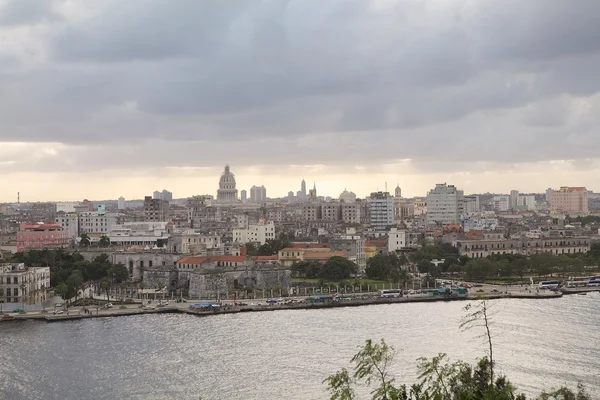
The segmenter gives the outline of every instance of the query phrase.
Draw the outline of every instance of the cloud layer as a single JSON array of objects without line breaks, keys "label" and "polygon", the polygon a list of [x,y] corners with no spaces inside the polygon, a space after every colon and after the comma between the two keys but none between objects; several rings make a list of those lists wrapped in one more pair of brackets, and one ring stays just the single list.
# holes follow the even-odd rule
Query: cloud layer
[{"label": "cloud layer", "polygon": [[[290,169],[292,165],[324,165],[329,173],[362,165],[408,163],[415,174],[476,173],[473,166],[483,166],[496,174],[517,164],[598,158],[599,151],[600,65],[600,2],[594,0],[566,1],[466,0],[343,0],[169,1],[141,0],[90,2],[82,0],[0,0],[0,171],[7,177],[19,173],[62,173],[99,171],[154,170],[167,176],[166,167],[206,167],[230,163],[243,168],[262,166],[261,172]],[[493,190],[485,180],[473,182],[473,190]]]}]

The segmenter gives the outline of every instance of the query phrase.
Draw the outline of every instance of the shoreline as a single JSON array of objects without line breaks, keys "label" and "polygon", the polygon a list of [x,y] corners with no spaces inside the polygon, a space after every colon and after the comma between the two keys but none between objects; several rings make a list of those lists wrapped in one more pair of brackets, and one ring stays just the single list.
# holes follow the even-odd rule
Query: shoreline
[{"label": "shoreline", "polygon": [[37,314],[32,315],[22,314],[0,318],[0,322],[21,321],[61,322],[94,318],[119,317],[152,314],[178,313],[205,317],[216,315],[255,312],[265,312],[295,310],[303,310],[326,309],[346,307],[356,307],[372,305],[381,305],[414,303],[460,301],[471,301],[481,299],[489,300],[508,299],[535,299],[540,300],[561,298],[564,293],[558,292],[518,294],[507,293],[489,294],[483,296],[476,296],[472,295],[456,297],[404,297],[391,299],[387,298],[380,298],[360,300],[349,300],[336,302],[316,303],[311,304],[303,303],[275,305],[243,306],[216,308],[209,311],[169,306],[152,310],[142,309],[118,309],[104,310],[100,313],[94,314],[75,314],[71,315]]}]

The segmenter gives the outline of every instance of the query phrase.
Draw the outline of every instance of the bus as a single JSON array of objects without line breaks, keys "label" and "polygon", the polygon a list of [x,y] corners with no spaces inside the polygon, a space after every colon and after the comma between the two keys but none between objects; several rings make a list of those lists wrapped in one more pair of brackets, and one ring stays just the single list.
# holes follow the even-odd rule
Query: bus
[{"label": "bus", "polygon": [[589,279],[588,286],[591,287],[600,287],[600,279],[595,278],[590,280]]},{"label": "bus", "polygon": [[549,281],[543,281],[539,282],[538,288],[540,289],[544,289],[555,290],[559,288],[560,282],[556,280],[553,280]]},{"label": "bus", "polygon": [[384,290],[381,290],[380,296],[386,298],[393,298],[402,297],[402,291],[399,289],[388,289]]}]

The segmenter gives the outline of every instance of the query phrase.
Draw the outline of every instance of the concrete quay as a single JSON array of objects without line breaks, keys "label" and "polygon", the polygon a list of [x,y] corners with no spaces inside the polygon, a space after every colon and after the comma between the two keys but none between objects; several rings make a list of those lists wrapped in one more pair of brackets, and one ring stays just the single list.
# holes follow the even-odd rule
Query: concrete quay
[{"label": "concrete quay", "polygon": [[93,318],[99,318],[167,313],[182,313],[199,316],[205,316],[249,312],[257,312],[291,310],[301,310],[374,305],[448,301],[464,301],[485,299],[489,300],[510,298],[515,299],[547,299],[560,298],[563,294],[559,292],[544,291],[529,293],[530,292],[470,294],[466,296],[456,297],[411,295],[398,298],[379,298],[342,300],[333,302],[313,303],[300,302],[283,304],[268,305],[262,302],[241,306],[228,302],[222,307],[206,310],[188,308],[195,302],[181,303],[176,303],[153,309],[141,308],[137,305],[116,306],[110,309],[88,307],[89,313],[85,313],[81,308],[69,310],[69,314],[38,313],[12,314],[0,318],[0,322],[5,321],[13,321],[32,320],[50,322],[60,322]]}]

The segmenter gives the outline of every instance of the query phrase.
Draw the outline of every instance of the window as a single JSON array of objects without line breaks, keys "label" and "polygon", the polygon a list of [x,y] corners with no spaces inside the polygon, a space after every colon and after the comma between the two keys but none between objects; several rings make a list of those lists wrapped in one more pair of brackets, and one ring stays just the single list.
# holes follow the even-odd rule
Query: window
[{"label": "window", "polygon": [[150,260],[149,263],[149,268],[152,268],[153,264],[152,260]]},{"label": "window", "polygon": [[[11,296],[11,288],[7,288],[6,291],[6,296],[9,297]],[[6,300],[9,302],[11,302],[8,299]]]},{"label": "window", "polygon": [[18,277],[13,277],[13,284],[18,284]]}]

